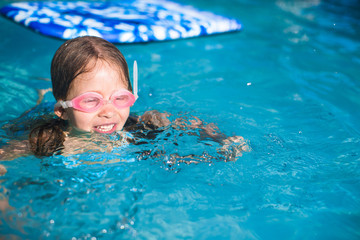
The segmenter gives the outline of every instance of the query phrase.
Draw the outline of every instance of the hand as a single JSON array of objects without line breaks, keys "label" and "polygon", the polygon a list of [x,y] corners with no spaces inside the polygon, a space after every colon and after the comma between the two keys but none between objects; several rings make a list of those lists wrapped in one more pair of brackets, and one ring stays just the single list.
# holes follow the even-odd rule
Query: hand
[{"label": "hand", "polygon": [[242,156],[242,152],[249,152],[250,150],[250,148],[246,142],[243,137],[239,136],[232,136],[222,140],[223,145],[219,150],[221,153],[227,156],[228,160],[233,161],[235,161],[237,157],[238,157]]}]

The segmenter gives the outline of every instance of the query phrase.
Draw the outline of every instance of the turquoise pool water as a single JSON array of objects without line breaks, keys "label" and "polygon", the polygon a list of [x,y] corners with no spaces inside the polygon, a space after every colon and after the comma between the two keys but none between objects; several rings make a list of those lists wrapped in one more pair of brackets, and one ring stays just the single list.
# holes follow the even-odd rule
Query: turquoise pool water
[{"label": "turquoise pool water", "polygon": [[[174,131],[142,146],[116,146],[112,152],[79,154],[40,159],[28,156],[0,162],[7,168],[7,173],[0,177],[0,194],[9,204],[0,214],[0,234],[2,238],[35,239],[360,239],[360,205],[360,80],[360,18],[358,1],[334,1],[328,0],[299,1],[233,0],[229,1],[181,0],[182,3],[240,19],[244,27],[243,32],[168,42],[118,46],[129,62],[138,60],[140,98],[133,110],[139,113],[153,109],[170,112],[175,116],[196,116],[209,123],[214,123],[227,135],[240,135],[247,139],[252,150],[233,162],[225,162],[211,158],[201,158],[197,164],[168,164],[171,154],[201,154],[205,151],[216,158],[216,144],[202,141]],[[7,128],[8,124],[36,104],[38,90],[50,87],[49,70],[51,57],[63,41],[40,35],[0,17],[0,74],[0,126],[1,146],[18,135]],[[151,152],[164,151],[165,155],[139,158],[139,152],[145,149]],[[39,108],[51,110],[52,95],[46,95]],[[26,128],[26,114],[18,126]],[[1,0],[0,6],[10,2]]]}]

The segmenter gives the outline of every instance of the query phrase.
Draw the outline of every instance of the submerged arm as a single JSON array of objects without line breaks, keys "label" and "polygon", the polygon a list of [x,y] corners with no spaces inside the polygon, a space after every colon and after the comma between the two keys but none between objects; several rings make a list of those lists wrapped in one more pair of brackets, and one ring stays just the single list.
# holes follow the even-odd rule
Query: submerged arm
[{"label": "submerged arm", "polygon": [[219,153],[225,156],[227,160],[232,161],[236,160],[237,157],[241,156],[244,151],[251,151],[247,143],[242,136],[227,136],[219,130],[219,129],[216,125],[212,123],[208,124],[205,123],[197,117],[193,117],[190,119],[185,117],[177,118],[172,122],[169,120],[170,114],[168,113],[162,113],[156,110],[151,111],[145,112],[142,116],[137,119],[137,121],[144,129],[149,130],[154,130],[156,131],[164,127],[168,127],[169,126],[175,129],[182,130],[200,130],[198,131],[187,131],[187,134],[194,134],[199,135],[199,139],[210,139],[221,144],[221,146],[218,150]]},{"label": "submerged arm", "polygon": [[25,156],[31,154],[29,143],[29,141],[27,140],[12,140],[6,145],[1,148],[0,149],[0,161],[12,160],[16,158],[21,156]]}]

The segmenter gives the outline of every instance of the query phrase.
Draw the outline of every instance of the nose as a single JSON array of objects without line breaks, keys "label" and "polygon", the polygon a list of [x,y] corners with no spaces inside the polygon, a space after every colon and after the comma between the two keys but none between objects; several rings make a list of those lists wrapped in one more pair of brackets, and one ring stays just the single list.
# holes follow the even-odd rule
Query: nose
[{"label": "nose", "polygon": [[112,118],[114,116],[115,112],[115,107],[109,100],[108,102],[104,102],[104,104],[100,109],[100,111],[98,115],[101,117],[110,118]]}]

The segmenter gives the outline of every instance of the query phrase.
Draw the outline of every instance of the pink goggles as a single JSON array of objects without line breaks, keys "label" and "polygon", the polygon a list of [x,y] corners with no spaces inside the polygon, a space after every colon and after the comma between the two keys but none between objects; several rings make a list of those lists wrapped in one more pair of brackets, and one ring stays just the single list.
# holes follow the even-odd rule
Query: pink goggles
[{"label": "pink goggles", "polygon": [[120,89],[112,94],[109,100],[105,100],[101,94],[94,92],[87,92],[80,95],[68,101],[61,101],[61,100],[56,103],[55,107],[60,106],[64,108],[64,109],[69,108],[73,108],[80,111],[85,112],[94,112],[101,108],[104,104],[111,103],[117,108],[120,109],[132,106],[136,100],[135,96],[132,93],[125,89]]}]

